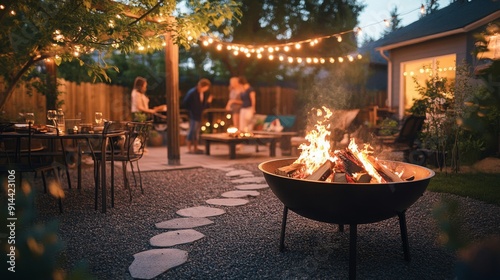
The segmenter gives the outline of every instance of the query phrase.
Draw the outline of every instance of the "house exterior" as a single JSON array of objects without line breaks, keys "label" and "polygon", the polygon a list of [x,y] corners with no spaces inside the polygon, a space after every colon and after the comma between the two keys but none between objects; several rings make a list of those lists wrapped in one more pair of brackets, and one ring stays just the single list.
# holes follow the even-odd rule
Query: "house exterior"
[{"label": "house exterior", "polygon": [[477,65],[481,57],[475,57],[473,53],[475,46],[474,34],[483,32],[488,24],[500,19],[500,1],[496,0],[459,0],[441,9],[423,17],[410,25],[400,29],[377,41],[376,49],[388,62],[388,106],[397,110],[399,117],[404,116],[405,110],[411,108],[414,98],[419,98],[415,81],[422,85],[429,76],[438,73],[439,77],[444,77],[451,81],[455,80],[455,71],[457,66],[465,62],[469,65]]}]

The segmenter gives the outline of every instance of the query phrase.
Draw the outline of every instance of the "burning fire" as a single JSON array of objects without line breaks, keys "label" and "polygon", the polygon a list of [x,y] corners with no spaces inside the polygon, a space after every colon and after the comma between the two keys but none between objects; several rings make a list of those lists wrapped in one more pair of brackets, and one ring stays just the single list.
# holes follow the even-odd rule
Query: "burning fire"
[{"label": "burning fire", "polygon": [[364,144],[363,149],[359,149],[354,138],[352,138],[347,148],[339,150],[331,151],[330,136],[330,127],[332,111],[325,107],[321,109],[316,109],[316,117],[319,119],[315,125],[313,130],[308,133],[305,138],[310,143],[300,145],[301,153],[299,157],[292,165],[278,169],[277,173],[283,175],[290,176],[295,178],[327,181],[331,182],[344,180],[351,183],[362,182],[382,183],[403,181],[400,174],[390,169],[372,156],[373,150],[369,144]]},{"label": "burning fire", "polygon": [[331,133],[330,128],[330,117],[332,116],[332,112],[327,108],[323,106],[323,110],[319,109],[316,110],[316,117],[321,118],[315,125],[315,130],[310,131],[305,137],[309,144],[301,144],[299,147],[302,151],[299,157],[295,162],[296,163],[304,164],[305,168],[304,172],[307,174],[311,174],[327,161],[331,159],[330,150],[331,146],[330,145],[329,137]]}]

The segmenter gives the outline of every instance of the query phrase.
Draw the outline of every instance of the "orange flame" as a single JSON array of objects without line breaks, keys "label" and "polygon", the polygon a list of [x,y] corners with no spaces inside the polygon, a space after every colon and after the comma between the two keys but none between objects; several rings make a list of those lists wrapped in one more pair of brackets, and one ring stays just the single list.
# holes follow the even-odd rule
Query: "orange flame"
[{"label": "orange flame", "polygon": [[369,145],[365,145],[364,149],[360,151],[356,143],[354,137],[350,142],[348,146],[348,148],[360,161],[368,174],[372,176],[378,183],[382,183],[386,182],[382,177],[377,171],[368,158],[371,152],[369,150]]},{"label": "orange flame", "polygon": [[[321,109],[316,109],[316,117],[319,119],[312,130],[304,138],[309,142],[300,145],[299,147],[302,151],[299,157],[294,163],[303,164],[304,167],[300,173],[306,177],[312,174],[322,166],[328,160],[336,164],[339,160],[336,155],[337,151],[331,153],[330,134],[331,134],[330,127],[331,121],[330,119],[333,114],[331,110],[323,106]],[[376,169],[376,166],[380,168],[381,163],[376,159],[371,156],[373,150],[369,144],[365,144],[362,150],[359,149],[353,137],[347,147],[363,166],[362,166],[365,170],[372,178],[372,182],[384,183],[387,182]],[[400,178],[402,174],[396,173]]]},{"label": "orange flame", "polygon": [[301,144],[299,147],[302,151],[298,159],[294,163],[305,164],[305,174],[310,175],[328,160],[332,160],[330,153],[330,142],[329,137],[331,133],[330,128],[330,118],[332,114],[331,110],[323,106],[322,109],[316,109],[316,117],[321,118],[315,125],[315,130],[310,131],[305,137],[309,144]]}]

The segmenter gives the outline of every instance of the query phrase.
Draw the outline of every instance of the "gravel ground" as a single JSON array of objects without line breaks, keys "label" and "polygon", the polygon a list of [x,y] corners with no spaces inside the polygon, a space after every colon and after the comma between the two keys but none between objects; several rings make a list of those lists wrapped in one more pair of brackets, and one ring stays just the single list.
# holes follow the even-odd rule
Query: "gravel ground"
[{"label": "gravel ground", "polygon": [[[278,247],[283,206],[270,189],[263,189],[259,197],[249,198],[249,204],[236,207],[218,207],[227,210],[226,214],[210,218],[214,224],[197,228],[206,237],[193,243],[173,246],[189,252],[187,262],[157,277],[157,279],[346,279],[348,275],[349,231],[339,232],[337,226],[309,220],[289,211],[286,238],[287,251],[280,253]],[[88,262],[91,273],[98,279],[131,279],[128,269],[135,253],[154,248],[148,244],[150,238],[167,230],[155,229],[155,223],[178,217],[175,213],[179,209],[206,204],[207,199],[220,197],[223,192],[235,189],[231,179],[225,175],[227,171],[200,168],[178,171],[143,172],[145,194],[141,195],[137,187],[133,189],[133,201],[129,203],[127,190],[122,188],[121,173],[117,173],[117,190],[115,207],[104,214],[94,209],[91,169],[85,170],[84,187],[81,191],[67,189],[64,203],[65,213],[59,214],[55,200],[42,193],[40,186],[36,202],[41,221],[58,219],[60,223],[60,236],[65,243],[64,259],[66,268],[70,269],[83,260]],[[471,199],[427,192],[406,212],[412,261],[408,263],[404,261],[397,217],[377,223],[358,226],[358,252],[357,275],[359,279],[454,279],[455,253],[442,247],[438,241],[439,233],[432,215],[432,209],[444,197],[450,197],[459,202],[465,228],[475,240],[494,234],[500,234],[500,208]],[[233,167],[251,171],[257,176],[263,176],[255,164],[244,164]]]}]

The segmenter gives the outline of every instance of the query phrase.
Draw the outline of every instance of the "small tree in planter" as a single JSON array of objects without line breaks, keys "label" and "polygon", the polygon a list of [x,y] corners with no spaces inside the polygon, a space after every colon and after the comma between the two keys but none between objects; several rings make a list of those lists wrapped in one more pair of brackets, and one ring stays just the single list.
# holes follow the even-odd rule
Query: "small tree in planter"
[{"label": "small tree in planter", "polygon": [[423,146],[431,151],[430,155],[436,160],[436,164],[441,170],[444,166],[447,152],[447,147],[450,141],[450,133],[452,126],[448,117],[448,109],[453,105],[453,90],[450,86],[446,78],[442,78],[435,74],[425,81],[425,85],[421,85],[415,80],[417,90],[421,97],[414,100],[414,105],[408,110],[411,114],[427,117],[421,135]]},{"label": "small tree in planter", "polygon": [[[415,101],[409,112],[416,115],[426,115],[426,120],[422,134],[422,140],[424,147],[430,150],[431,159],[440,170],[449,162],[453,170],[458,173],[461,159],[466,159],[470,164],[473,159],[479,159],[480,153],[484,148],[484,135],[480,129],[483,120],[477,118],[486,114],[483,107],[477,105],[477,100],[489,95],[486,87],[481,81],[474,78],[471,73],[470,68],[465,62],[456,68],[456,80],[449,81],[436,75],[425,81],[425,86],[419,85],[416,81],[418,93],[422,96]],[[451,156],[449,161],[446,156]]]}]

